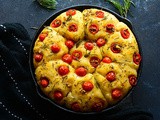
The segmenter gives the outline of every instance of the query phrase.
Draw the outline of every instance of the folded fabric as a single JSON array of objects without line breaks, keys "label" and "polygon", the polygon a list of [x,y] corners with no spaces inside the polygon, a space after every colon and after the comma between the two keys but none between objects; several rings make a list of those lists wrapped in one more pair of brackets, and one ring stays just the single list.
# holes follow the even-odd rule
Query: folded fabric
[{"label": "folded fabric", "polygon": [[152,114],[144,110],[142,110],[136,107],[131,106],[125,107],[121,107],[115,110],[94,115],[78,115],[64,111],[54,106],[48,101],[43,99],[38,95],[36,91],[36,87],[32,78],[29,67],[29,52],[31,40],[29,35],[25,28],[21,24],[15,23],[6,23],[0,26],[0,79],[0,120],[18,120],[16,119],[23,120],[59,120],[63,119],[68,120],[153,120]]}]

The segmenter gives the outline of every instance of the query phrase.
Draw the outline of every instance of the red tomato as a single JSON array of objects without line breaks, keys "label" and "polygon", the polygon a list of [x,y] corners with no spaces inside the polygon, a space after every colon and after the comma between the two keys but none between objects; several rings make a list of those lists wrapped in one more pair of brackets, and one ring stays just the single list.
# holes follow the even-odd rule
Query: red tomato
[{"label": "red tomato", "polygon": [[60,47],[56,44],[54,43],[51,47],[52,52],[54,53],[58,53],[60,51]]},{"label": "red tomato", "polygon": [[128,39],[130,35],[130,33],[128,29],[121,29],[120,34],[121,32],[121,36],[125,39]]},{"label": "red tomato", "polygon": [[76,14],[76,10],[74,9],[68,9],[70,10],[66,11],[66,15],[68,16],[72,16]]},{"label": "red tomato", "polygon": [[62,60],[67,63],[70,64],[72,61],[72,56],[69,54],[65,54],[64,56],[63,54]]},{"label": "red tomato", "polygon": [[80,106],[78,102],[74,102],[73,104],[72,102],[71,108],[72,110],[77,111],[81,111],[81,110]]},{"label": "red tomato", "polygon": [[92,106],[92,110],[94,111],[98,111],[97,112],[102,110],[103,106],[103,103],[101,102],[96,102],[98,103],[94,103]]},{"label": "red tomato", "polygon": [[43,88],[47,87],[49,83],[49,80],[46,78],[42,78],[40,83]]},{"label": "red tomato", "polygon": [[54,94],[54,99],[57,101],[61,101],[63,99],[63,95],[61,91],[55,91]]},{"label": "red tomato", "polygon": [[129,78],[129,83],[130,81],[131,86],[135,86],[137,83],[137,79],[135,75],[131,75],[127,78]]},{"label": "red tomato", "polygon": [[113,24],[107,24],[106,27],[106,32],[111,33],[113,33],[115,30],[115,28]]},{"label": "red tomato", "polygon": [[62,76],[63,76],[69,73],[69,67],[65,65],[63,65],[58,68],[58,73]]},{"label": "red tomato", "polygon": [[82,76],[81,77],[86,75],[87,73],[87,69],[84,68],[84,67],[80,67],[76,69],[75,72],[78,76]]},{"label": "red tomato", "polygon": [[89,29],[90,33],[94,35],[95,34],[99,31],[99,29],[98,25],[94,24],[93,24],[89,26]]},{"label": "red tomato", "polygon": [[61,24],[61,20],[58,20],[56,19],[52,21],[51,26],[51,27],[56,28],[60,26]]},{"label": "red tomato", "polygon": [[138,53],[134,53],[133,56],[133,60],[135,64],[139,65],[141,61],[141,55]]},{"label": "red tomato", "polygon": [[120,53],[121,51],[121,46],[117,43],[112,43],[111,46],[111,51],[114,53]]},{"label": "red tomato", "polygon": [[82,84],[82,88],[87,92],[92,90],[94,86],[93,85],[91,82],[87,81],[86,81]]},{"label": "red tomato", "polygon": [[74,46],[74,42],[71,40],[67,40],[65,43],[66,46],[70,49]]},{"label": "red tomato", "polygon": [[72,58],[75,60],[79,60],[82,56],[82,52],[78,50],[75,50],[72,54]]},{"label": "red tomato", "polygon": [[96,11],[96,17],[101,18],[105,17],[104,16],[104,12],[100,11]]},{"label": "red tomato", "polygon": [[105,39],[101,38],[99,38],[96,43],[98,47],[104,46],[106,42]]},{"label": "red tomato", "polygon": [[102,61],[105,63],[111,63],[112,61],[113,60],[109,57],[108,56],[104,57]]},{"label": "red tomato", "polygon": [[116,75],[115,72],[111,71],[106,74],[106,79],[111,82],[115,80],[116,79]]},{"label": "red tomato", "polygon": [[78,28],[77,24],[71,24],[68,29],[70,32],[75,32],[79,29]]},{"label": "red tomato", "polygon": [[100,59],[96,57],[91,57],[90,62],[91,65],[96,68],[100,63]]},{"label": "red tomato", "polygon": [[122,95],[122,91],[120,89],[116,88],[117,89],[112,90],[112,98],[115,99],[119,99]]},{"label": "red tomato", "polygon": [[94,46],[93,43],[89,42],[86,42],[84,46],[86,48],[84,49],[91,50],[92,50]]},{"label": "red tomato", "polygon": [[43,58],[43,55],[40,53],[36,53],[34,56],[34,58],[36,62],[40,62]]},{"label": "red tomato", "polygon": [[39,40],[42,41],[46,38],[48,34],[46,33],[41,33],[39,36]]}]

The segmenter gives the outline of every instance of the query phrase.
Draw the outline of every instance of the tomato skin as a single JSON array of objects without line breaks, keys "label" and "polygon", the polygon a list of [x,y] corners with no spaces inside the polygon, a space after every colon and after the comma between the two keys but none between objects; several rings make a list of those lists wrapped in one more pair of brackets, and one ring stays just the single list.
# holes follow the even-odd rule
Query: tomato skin
[{"label": "tomato skin", "polygon": [[113,60],[109,57],[107,56],[103,58],[102,62],[107,63],[111,63],[112,61]]},{"label": "tomato skin", "polygon": [[58,53],[60,51],[60,47],[56,44],[53,44],[51,47],[52,52],[54,53]]},{"label": "tomato skin", "polygon": [[133,62],[138,65],[140,64],[141,60],[142,59],[140,54],[138,53],[134,53],[133,56]]},{"label": "tomato skin", "polygon": [[55,91],[54,94],[54,99],[57,101],[61,101],[63,99],[63,95],[61,91]]},{"label": "tomato skin", "polygon": [[87,70],[83,67],[80,67],[76,69],[75,72],[78,76],[82,76],[81,77],[86,75],[87,74]]},{"label": "tomato skin", "polygon": [[112,98],[115,99],[119,99],[122,95],[122,91],[120,89],[116,88],[112,90]]},{"label": "tomato skin", "polygon": [[115,30],[115,26],[112,24],[107,24],[106,27],[106,32],[110,33],[110,34],[114,32]]},{"label": "tomato skin", "polygon": [[70,49],[74,46],[74,42],[71,40],[67,40],[65,43],[66,46]]},{"label": "tomato skin", "polygon": [[137,79],[135,75],[131,75],[127,78],[129,78],[129,82],[131,85],[132,86],[136,86],[137,84]]},{"label": "tomato skin", "polygon": [[92,50],[94,46],[93,43],[89,42],[86,42],[84,46],[86,48],[84,49],[91,50]]},{"label": "tomato skin", "polygon": [[58,73],[62,76],[63,76],[69,73],[69,67],[65,65],[63,65],[58,68]]},{"label": "tomato skin", "polygon": [[46,78],[41,78],[41,79],[40,83],[43,88],[46,88],[49,84],[49,80]]},{"label": "tomato skin", "polygon": [[75,60],[79,60],[82,56],[82,52],[78,50],[75,50],[72,54],[72,58]]},{"label": "tomato skin", "polygon": [[36,62],[40,62],[43,58],[43,55],[40,53],[36,53],[34,56],[34,58]]},{"label": "tomato skin", "polygon": [[90,33],[94,35],[95,34],[99,31],[99,29],[98,25],[94,24],[93,24],[89,26],[89,29]]},{"label": "tomato skin", "polygon": [[90,60],[90,64],[94,67],[96,68],[100,63],[100,59],[97,57],[91,57]]},{"label": "tomato skin", "polygon": [[70,10],[66,11],[66,16],[72,16],[76,14],[76,10],[74,9],[68,9]]},{"label": "tomato skin", "polygon": [[39,35],[39,39],[42,43],[43,41],[48,35],[47,33],[42,33]]},{"label": "tomato skin", "polygon": [[75,32],[79,29],[78,28],[77,24],[71,24],[70,26],[69,24],[68,30],[71,32]]},{"label": "tomato skin", "polygon": [[61,24],[61,20],[56,19],[52,21],[51,26],[51,27],[56,28],[60,26]]},{"label": "tomato skin", "polygon": [[78,102],[74,102],[73,104],[72,102],[71,109],[78,112],[78,111],[82,111],[81,110],[80,106]]},{"label": "tomato skin", "polygon": [[90,81],[86,81],[82,84],[82,88],[87,92],[91,91],[92,90],[94,86],[93,85]]},{"label": "tomato skin", "polygon": [[104,46],[106,42],[105,39],[101,38],[99,38],[96,42],[97,46],[100,47]]},{"label": "tomato skin", "polygon": [[102,11],[96,11],[96,17],[101,18],[105,17],[104,16],[104,12]]},{"label": "tomato skin", "polygon": [[116,75],[115,72],[111,71],[106,74],[106,79],[111,82],[115,80],[116,79]]},{"label": "tomato skin", "polygon": [[121,36],[125,39],[128,39],[130,37],[130,33],[128,29],[121,29],[120,34],[121,32]]},{"label": "tomato skin", "polygon": [[112,43],[111,46],[111,51],[114,53],[120,53],[121,51],[121,46],[117,43]]},{"label": "tomato skin", "polygon": [[104,106],[102,102],[96,102],[98,103],[94,103],[92,106],[92,110],[98,112],[102,110],[103,106]]},{"label": "tomato skin", "polygon": [[70,64],[72,61],[72,56],[69,54],[65,54],[64,56],[63,54],[62,60],[67,63]]}]

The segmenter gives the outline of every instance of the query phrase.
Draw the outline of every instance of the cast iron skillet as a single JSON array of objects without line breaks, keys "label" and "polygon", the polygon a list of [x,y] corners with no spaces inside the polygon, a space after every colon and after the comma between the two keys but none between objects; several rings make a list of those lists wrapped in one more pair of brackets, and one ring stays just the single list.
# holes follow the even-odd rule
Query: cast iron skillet
[{"label": "cast iron skillet", "polygon": [[[57,104],[53,101],[51,100],[45,95],[44,94],[41,90],[38,84],[37,83],[36,78],[34,72],[35,74],[35,70],[33,64],[33,50],[34,44],[38,36],[44,28],[45,26],[49,26],[53,19],[55,19],[57,16],[66,11],[69,9],[76,9],[80,11],[83,11],[85,9],[94,8],[101,9],[105,11],[109,12],[114,15],[120,20],[118,21],[121,21],[128,25],[128,26],[132,31],[134,35],[135,35],[133,31],[132,25],[130,21],[127,19],[122,17],[116,13],[106,8],[98,6],[92,5],[78,5],[76,6],[72,6],[61,10],[55,13],[46,20],[40,27],[35,35],[35,36],[31,44],[30,49],[29,62],[31,74],[35,83],[36,89],[37,89],[37,93],[38,93],[40,97],[50,102],[55,106],[61,109],[71,113],[80,114],[96,114],[104,112],[109,112],[114,110],[115,109],[120,107],[120,104],[125,102],[126,98],[128,98],[131,94],[133,92],[134,86],[123,99],[113,106],[107,108],[99,112],[89,112],[85,113],[81,112],[76,112],[69,109],[63,106],[61,106]],[[140,75],[142,67],[142,60],[140,66],[141,67],[139,67],[137,79],[141,76]],[[136,37],[139,48],[139,50],[142,57],[142,53],[141,48],[138,41],[137,37],[135,36]]]}]

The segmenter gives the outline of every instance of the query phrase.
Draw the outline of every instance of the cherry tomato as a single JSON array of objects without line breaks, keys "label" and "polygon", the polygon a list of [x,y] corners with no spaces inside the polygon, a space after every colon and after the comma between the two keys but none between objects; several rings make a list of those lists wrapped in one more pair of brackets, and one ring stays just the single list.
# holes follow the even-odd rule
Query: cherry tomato
[{"label": "cherry tomato", "polygon": [[100,59],[96,57],[91,57],[90,62],[91,65],[96,68],[100,63]]},{"label": "cherry tomato", "polygon": [[87,69],[84,68],[84,67],[80,67],[76,69],[75,72],[78,76],[82,76],[81,77],[86,75],[87,73]]},{"label": "cherry tomato", "polygon": [[111,63],[112,61],[113,60],[109,57],[107,56],[103,58],[102,62],[107,63]]},{"label": "cherry tomato", "polygon": [[128,29],[121,29],[120,34],[121,32],[121,36],[125,39],[128,39],[130,35],[130,33]]},{"label": "cherry tomato", "polygon": [[94,86],[93,85],[91,82],[87,81],[86,81],[82,84],[82,88],[87,92],[92,90]]},{"label": "cherry tomato", "polygon": [[54,99],[57,101],[61,101],[63,99],[63,95],[61,91],[55,91],[54,94]]},{"label": "cherry tomato", "polygon": [[56,44],[54,43],[51,47],[52,52],[54,53],[58,53],[60,51],[60,47]]},{"label": "cherry tomato", "polygon": [[115,80],[116,79],[116,75],[115,72],[111,71],[106,74],[106,79],[111,82]]},{"label": "cherry tomato", "polygon": [[111,33],[113,33],[115,30],[115,28],[113,24],[107,24],[106,27],[106,32]]},{"label": "cherry tomato", "polygon": [[133,56],[133,60],[135,64],[139,65],[141,61],[141,55],[138,53],[134,53]]},{"label": "cherry tomato", "polygon": [[96,17],[101,18],[105,17],[104,16],[104,12],[100,11],[96,11]]},{"label": "cherry tomato", "polygon": [[92,109],[93,111],[97,111],[97,112],[102,110],[103,106],[103,103],[101,102],[97,102],[93,104]]},{"label": "cherry tomato", "polygon": [[137,79],[135,75],[131,75],[127,78],[129,78],[129,83],[130,81],[131,86],[135,86],[137,83]]},{"label": "cherry tomato", "polygon": [[111,46],[111,51],[114,53],[120,53],[121,51],[121,46],[117,43],[112,43]]},{"label": "cherry tomato", "polygon": [[120,89],[116,88],[113,90],[112,91],[112,98],[115,99],[119,99],[122,95],[122,91]]},{"label": "cherry tomato", "polygon": [[72,110],[77,111],[81,111],[81,110],[80,106],[78,102],[74,102],[73,104],[72,102],[71,108]]},{"label": "cherry tomato", "polygon": [[67,40],[65,43],[66,46],[70,49],[74,46],[74,42],[71,40]]},{"label": "cherry tomato", "polygon": [[67,63],[70,64],[72,61],[72,56],[69,54],[65,54],[64,56],[63,54],[62,60]]},{"label": "cherry tomato", "polygon": [[68,29],[70,32],[75,32],[79,29],[78,28],[77,24],[71,24]]},{"label": "cherry tomato", "polygon": [[93,43],[89,42],[86,42],[84,46],[86,48],[84,49],[91,50],[92,50],[94,46]]},{"label": "cherry tomato", "polygon": [[51,26],[51,27],[56,28],[60,26],[61,24],[61,20],[56,19],[52,21]]},{"label": "cherry tomato", "polygon": [[101,38],[99,38],[96,43],[98,47],[100,47],[104,45],[105,45],[106,42],[105,39]]},{"label": "cherry tomato", "polygon": [[94,35],[95,34],[99,31],[99,29],[98,25],[94,24],[93,24],[89,26],[89,29],[90,33]]},{"label": "cherry tomato", "polygon": [[74,9],[69,9],[66,13],[67,16],[72,16],[76,14],[76,10]]},{"label": "cherry tomato", "polygon": [[72,58],[75,60],[79,60],[82,56],[82,52],[78,50],[75,50],[72,54]]},{"label": "cherry tomato", "polygon": [[34,58],[36,62],[40,62],[43,58],[43,55],[40,53],[36,53],[34,56]]},{"label": "cherry tomato", "polygon": [[43,88],[47,87],[49,83],[49,80],[46,78],[42,78],[40,83]]},{"label": "cherry tomato", "polygon": [[58,73],[62,76],[63,76],[69,73],[69,67],[65,65],[63,65],[58,68]]},{"label": "cherry tomato", "polygon": [[41,33],[39,36],[39,40],[42,41],[46,38],[48,34],[46,33]]}]

